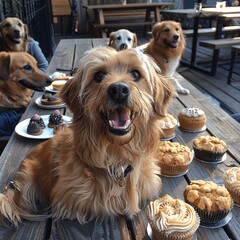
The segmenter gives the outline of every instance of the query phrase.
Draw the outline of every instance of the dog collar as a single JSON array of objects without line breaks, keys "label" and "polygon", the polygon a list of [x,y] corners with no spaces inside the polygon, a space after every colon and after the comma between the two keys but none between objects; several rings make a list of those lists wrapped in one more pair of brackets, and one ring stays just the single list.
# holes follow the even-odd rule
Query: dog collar
[{"label": "dog collar", "polygon": [[120,165],[113,167],[112,168],[108,167],[108,173],[113,180],[122,188],[124,188],[126,185],[126,179],[125,179],[130,173],[133,169],[134,168],[130,165],[128,165],[124,170],[124,168],[120,163]]}]

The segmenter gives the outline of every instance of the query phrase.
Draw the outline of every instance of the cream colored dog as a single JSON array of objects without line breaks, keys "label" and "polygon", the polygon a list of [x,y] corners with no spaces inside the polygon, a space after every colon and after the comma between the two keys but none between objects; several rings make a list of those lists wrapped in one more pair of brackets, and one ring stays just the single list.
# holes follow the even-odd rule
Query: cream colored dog
[{"label": "cream colored dog", "polygon": [[109,46],[116,49],[118,51],[125,49],[136,48],[137,46],[137,36],[136,34],[129,31],[125,29],[120,29],[120,30],[113,32],[110,33],[110,35]]}]

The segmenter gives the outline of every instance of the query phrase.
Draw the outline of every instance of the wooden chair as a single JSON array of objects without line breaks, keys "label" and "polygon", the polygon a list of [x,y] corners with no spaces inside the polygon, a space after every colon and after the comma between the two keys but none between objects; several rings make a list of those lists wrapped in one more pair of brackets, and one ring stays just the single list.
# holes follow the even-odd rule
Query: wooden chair
[{"label": "wooden chair", "polygon": [[229,84],[230,86],[231,82],[232,74],[235,61],[235,59],[238,53],[240,53],[240,45],[236,45],[238,46],[234,46],[232,47],[231,56],[231,60],[229,70],[228,79],[227,84]]}]

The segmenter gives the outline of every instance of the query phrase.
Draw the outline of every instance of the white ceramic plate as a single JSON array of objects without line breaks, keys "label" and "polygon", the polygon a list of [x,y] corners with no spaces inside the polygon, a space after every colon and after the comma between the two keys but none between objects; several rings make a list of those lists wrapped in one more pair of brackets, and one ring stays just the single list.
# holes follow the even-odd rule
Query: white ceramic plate
[{"label": "white ceramic plate", "polygon": [[43,97],[40,97],[36,99],[35,102],[38,107],[45,109],[52,109],[61,108],[65,107],[65,103],[61,104],[51,105],[47,105],[41,104],[41,98]]},{"label": "white ceramic plate", "polygon": [[[29,118],[18,123],[16,127],[15,128],[15,132],[19,135],[27,138],[36,139],[48,139],[54,136],[53,129],[54,128],[50,128],[47,126],[48,122],[49,115],[41,115],[40,117],[42,118],[46,126],[43,130],[43,133],[37,136],[33,135],[27,133],[27,127],[29,123],[30,119],[31,118]],[[67,123],[71,122],[71,117],[67,116],[63,116],[63,119],[65,123]]]}]

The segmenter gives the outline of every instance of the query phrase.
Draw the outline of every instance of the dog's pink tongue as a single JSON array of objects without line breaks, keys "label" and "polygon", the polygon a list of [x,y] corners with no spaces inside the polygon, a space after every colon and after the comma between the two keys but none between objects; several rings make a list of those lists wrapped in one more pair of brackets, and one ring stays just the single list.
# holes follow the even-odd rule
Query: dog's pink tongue
[{"label": "dog's pink tongue", "polygon": [[109,122],[111,126],[111,127],[121,129],[119,128],[123,129],[128,127],[130,123],[130,120],[129,115],[127,110],[119,109],[118,110],[110,111],[109,112]]}]

